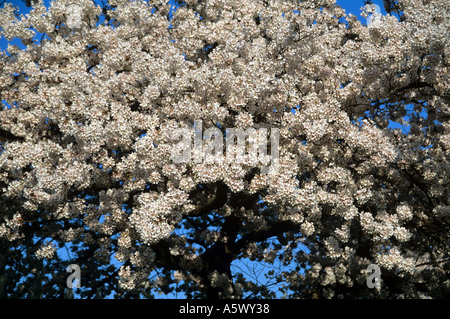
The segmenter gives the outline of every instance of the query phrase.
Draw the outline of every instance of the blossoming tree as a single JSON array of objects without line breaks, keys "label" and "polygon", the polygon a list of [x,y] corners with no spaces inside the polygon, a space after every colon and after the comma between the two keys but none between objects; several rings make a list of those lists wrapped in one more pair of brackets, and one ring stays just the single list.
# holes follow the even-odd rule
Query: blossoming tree
[{"label": "blossoming tree", "polygon": [[[81,266],[81,297],[149,297],[155,293],[181,292],[193,298],[294,297],[306,298],[415,297],[450,297],[449,261],[450,83],[449,1],[403,0],[395,4],[402,17],[384,14],[367,27],[330,0],[301,1],[273,0],[184,0],[175,11],[162,0],[139,1],[111,0],[100,6],[90,0],[54,0],[48,8],[39,0],[28,15],[18,16],[8,2],[0,11],[1,37],[22,39],[23,48],[10,44],[0,57],[0,91],[3,105],[0,114],[0,297],[40,297],[57,298],[69,295],[66,267],[71,263]],[[261,167],[250,162],[202,161],[174,162],[170,156],[174,146],[173,131],[193,128],[194,121],[202,121],[204,128],[218,127],[226,137],[226,128],[278,128],[278,168],[261,173]],[[272,265],[264,280],[254,280],[236,267],[239,261]],[[369,265],[380,267],[380,283],[373,289],[367,282]],[[404,130],[392,128],[394,122],[403,126]]]}]

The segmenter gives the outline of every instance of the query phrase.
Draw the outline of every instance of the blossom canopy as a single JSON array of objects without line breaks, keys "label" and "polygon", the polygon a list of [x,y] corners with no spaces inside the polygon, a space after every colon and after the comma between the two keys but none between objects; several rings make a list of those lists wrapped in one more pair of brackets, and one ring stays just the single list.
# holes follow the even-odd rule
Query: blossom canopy
[{"label": "blossom canopy", "polygon": [[[0,10],[0,35],[10,42],[0,58],[0,206],[0,297],[58,297],[71,295],[66,286],[67,264],[79,264],[82,276],[81,297],[137,298],[179,292],[190,298],[368,298],[441,298],[450,296],[449,259],[450,85],[449,0],[398,0],[395,13],[378,16],[367,26],[330,0],[299,1],[277,0],[186,0],[178,3],[176,10],[163,0],[108,0],[100,4],[90,1],[53,0],[48,7],[38,0],[27,15],[19,16],[8,2]],[[173,161],[174,132],[183,129],[194,133],[199,120],[205,129],[214,128],[227,141],[228,129],[277,129],[277,154],[277,168],[264,172],[252,161]],[[243,265],[253,263],[267,266],[263,282],[243,271]],[[380,286],[370,289],[367,284],[367,268],[375,263],[380,269]],[[23,46],[11,44],[18,37]]]}]

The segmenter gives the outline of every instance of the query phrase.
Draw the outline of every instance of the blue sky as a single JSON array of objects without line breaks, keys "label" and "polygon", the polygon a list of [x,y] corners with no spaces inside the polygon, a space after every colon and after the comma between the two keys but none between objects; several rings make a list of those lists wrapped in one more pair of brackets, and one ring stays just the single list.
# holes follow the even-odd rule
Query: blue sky
[{"label": "blue sky", "polygon": [[[351,13],[358,17],[360,21],[365,23],[366,19],[360,16],[361,10],[361,9],[364,5],[363,1],[361,0],[337,0],[336,3],[340,6],[345,9],[347,13]],[[384,9],[382,0],[372,0],[373,4],[378,5],[382,14],[386,14],[386,12]]]}]

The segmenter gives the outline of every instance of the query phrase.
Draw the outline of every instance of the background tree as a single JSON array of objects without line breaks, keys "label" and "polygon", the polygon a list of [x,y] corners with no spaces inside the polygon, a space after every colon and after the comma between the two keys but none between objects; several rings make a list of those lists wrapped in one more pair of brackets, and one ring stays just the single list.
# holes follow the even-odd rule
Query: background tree
[{"label": "background tree", "polygon": [[[331,1],[181,1],[176,11],[164,1],[112,0],[100,6],[89,0],[78,1],[69,11],[70,0],[54,0],[48,9],[39,1],[27,16],[18,17],[7,2],[0,12],[1,35],[7,39],[21,38],[25,49],[10,45],[0,59],[0,90],[4,106],[0,113],[0,298],[71,298],[66,286],[67,264],[81,265],[81,298],[102,298],[111,294],[119,298],[153,297],[157,293],[183,292],[187,298],[266,298],[283,296],[291,298],[449,297],[449,113],[449,1],[386,1],[391,14],[381,17],[379,23],[365,26]],[[176,128],[192,129],[195,120],[201,120],[206,127],[235,128],[279,128],[279,168],[262,175],[259,166],[248,163],[174,163],[170,157],[174,142],[172,138]],[[240,259],[274,265],[263,282],[256,281],[234,266]],[[381,267],[381,286],[368,289],[366,268],[373,263]],[[404,130],[392,129],[393,122],[403,124]]]}]

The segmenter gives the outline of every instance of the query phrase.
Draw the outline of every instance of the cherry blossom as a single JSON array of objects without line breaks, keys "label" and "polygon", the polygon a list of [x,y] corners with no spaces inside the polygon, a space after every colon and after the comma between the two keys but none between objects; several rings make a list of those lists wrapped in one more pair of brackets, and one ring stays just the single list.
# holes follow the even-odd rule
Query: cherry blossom
[{"label": "cherry blossom", "polygon": [[[0,9],[0,35],[8,41],[19,38],[23,46],[9,44],[0,57],[0,89],[3,106],[0,112],[0,224],[1,256],[8,256],[5,273],[12,285],[19,280],[11,258],[23,258],[21,262],[50,271],[63,263],[56,251],[71,243],[71,260],[90,272],[92,291],[82,290],[82,296],[105,296],[113,291],[122,298],[173,292],[175,286],[194,298],[277,297],[268,287],[276,286],[285,297],[302,298],[448,298],[450,127],[449,34],[448,1],[398,0],[401,19],[393,14],[377,15],[369,27],[332,1],[287,1],[186,0],[176,10],[164,1],[110,0],[103,7],[90,1],[53,0],[48,8],[40,0],[27,15],[18,16],[9,2]],[[205,141],[203,133],[221,135],[224,148],[232,130],[269,131],[267,156],[277,154],[275,163],[267,168],[253,158],[230,159],[231,151],[212,161],[205,160],[196,143]],[[283,265],[267,273],[268,286],[244,276],[235,265],[240,261]],[[367,288],[365,270],[373,263],[381,269],[381,288]],[[180,137],[191,147],[186,161],[172,160]],[[50,285],[65,289],[63,278],[49,275]],[[263,138],[254,134],[246,145]],[[60,296],[52,287],[47,296]],[[19,294],[9,287],[6,294]]]}]

